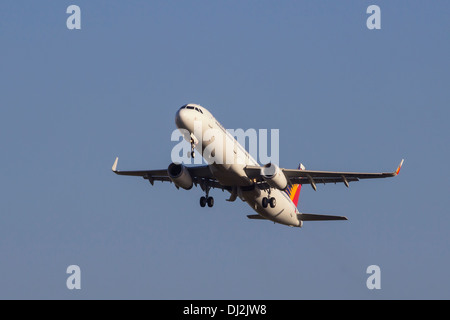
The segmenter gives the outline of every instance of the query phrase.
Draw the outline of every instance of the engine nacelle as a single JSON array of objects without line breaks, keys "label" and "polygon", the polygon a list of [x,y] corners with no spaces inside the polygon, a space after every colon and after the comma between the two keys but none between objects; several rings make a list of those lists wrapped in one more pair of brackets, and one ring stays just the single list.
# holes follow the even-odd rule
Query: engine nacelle
[{"label": "engine nacelle", "polygon": [[185,166],[181,164],[179,164],[171,163],[168,168],[168,174],[173,183],[178,187],[180,187],[186,190],[187,190],[191,189],[193,185],[193,181],[191,176],[189,172]]},{"label": "engine nacelle", "polygon": [[282,171],[277,165],[270,163],[264,166],[262,170],[262,175],[265,181],[272,187],[281,190],[285,190],[288,186],[288,182],[286,177]]}]

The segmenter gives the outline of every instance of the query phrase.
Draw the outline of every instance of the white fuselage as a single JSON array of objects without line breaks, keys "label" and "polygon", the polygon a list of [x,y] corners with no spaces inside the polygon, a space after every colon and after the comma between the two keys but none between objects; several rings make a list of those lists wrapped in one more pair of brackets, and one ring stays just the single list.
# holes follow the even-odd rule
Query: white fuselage
[{"label": "white fuselage", "polygon": [[[290,226],[301,227],[302,223],[298,218],[299,211],[295,205],[284,191],[272,188],[269,190],[262,190],[248,177],[244,169],[246,165],[259,166],[259,165],[244,148],[236,140],[212,115],[208,110],[203,107],[196,105],[188,105],[196,107],[180,109],[177,113],[175,121],[178,128],[186,130],[191,134],[191,138],[197,142],[195,147],[197,151],[201,153],[208,164],[212,174],[222,185],[233,188],[242,201],[247,202],[250,207],[263,217],[274,222]],[[276,206],[273,208],[268,205],[265,209],[262,204],[263,198],[268,197],[270,191],[270,197],[276,198]],[[209,145],[214,142],[214,149]],[[233,160],[230,162],[230,155]],[[212,135],[210,133],[220,133]],[[211,153],[213,157],[208,157]]]}]

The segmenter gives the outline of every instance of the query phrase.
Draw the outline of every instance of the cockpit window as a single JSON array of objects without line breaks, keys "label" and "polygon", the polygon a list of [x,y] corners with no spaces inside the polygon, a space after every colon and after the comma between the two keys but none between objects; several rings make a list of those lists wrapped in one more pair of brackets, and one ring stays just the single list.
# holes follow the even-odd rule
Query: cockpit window
[{"label": "cockpit window", "polygon": [[183,105],[180,109],[180,110],[183,109],[187,109],[196,110],[198,112],[203,114],[203,111],[199,108],[192,106],[187,105]]}]

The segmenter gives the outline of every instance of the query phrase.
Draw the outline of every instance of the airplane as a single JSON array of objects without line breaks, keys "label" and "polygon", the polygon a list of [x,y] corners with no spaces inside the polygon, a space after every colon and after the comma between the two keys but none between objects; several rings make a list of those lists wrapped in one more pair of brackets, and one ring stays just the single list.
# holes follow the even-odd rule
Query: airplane
[{"label": "airplane", "polygon": [[[191,145],[190,157],[195,157],[194,149],[198,151],[206,161],[208,165],[186,166],[181,163],[171,163],[167,169],[156,170],[123,171],[117,170],[118,158],[115,159],[112,170],[116,175],[135,176],[142,177],[154,185],[154,181],[171,182],[178,188],[189,190],[194,186],[200,186],[205,195],[200,198],[200,207],[214,207],[214,198],[209,195],[211,189],[218,189],[227,190],[230,194],[230,198],[226,200],[232,202],[238,198],[247,203],[257,214],[247,215],[250,220],[266,220],[292,227],[302,227],[304,221],[316,221],[349,220],[344,216],[339,216],[303,213],[298,210],[298,204],[300,191],[303,184],[309,184],[316,192],[318,183],[343,183],[348,189],[349,183],[365,179],[372,179],[394,177],[398,175],[403,164],[403,159],[394,172],[371,173],[321,171],[306,170],[301,163],[297,169],[282,169],[272,162],[261,166],[224,128],[207,109],[197,104],[184,104],[175,114],[175,123],[178,129],[188,133],[183,136]],[[208,161],[203,153],[210,143],[215,143],[215,159],[225,156],[225,151],[227,144],[233,146],[234,160],[239,159],[230,163],[223,161]],[[211,139],[200,144],[198,140],[203,140],[203,133],[211,128],[222,133],[222,137],[215,141]],[[201,132],[194,132],[195,123],[201,123]]]}]

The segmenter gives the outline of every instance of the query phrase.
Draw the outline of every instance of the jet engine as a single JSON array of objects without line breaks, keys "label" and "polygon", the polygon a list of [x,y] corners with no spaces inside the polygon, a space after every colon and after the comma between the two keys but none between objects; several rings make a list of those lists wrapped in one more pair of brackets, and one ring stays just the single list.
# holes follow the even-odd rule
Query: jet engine
[{"label": "jet engine", "polygon": [[269,185],[271,187],[281,190],[285,190],[288,186],[288,182],[286,178],[286,177],[282,171],[277,165],[270,163],[265,165],[262,169],[262,175],[264,179]]},{"label": "jet engine", "polygon": [[181,164],[179,164],[171,163],[168,168],[168,174],[172,182],[178,187],[180,187],[186,190],[187,190],[191,189],[193,185],[193,181],[191,176],[189,172],[185,166]]}]

